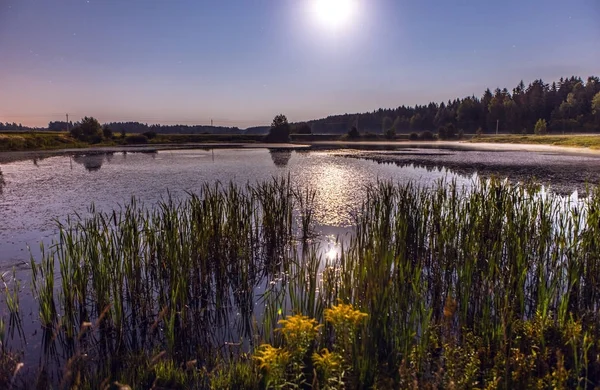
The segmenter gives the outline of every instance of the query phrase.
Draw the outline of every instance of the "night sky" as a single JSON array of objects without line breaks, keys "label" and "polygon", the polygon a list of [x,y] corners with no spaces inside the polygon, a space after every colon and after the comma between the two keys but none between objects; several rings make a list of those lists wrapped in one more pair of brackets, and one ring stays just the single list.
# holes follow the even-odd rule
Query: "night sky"
[{"label": "night sky", "polygon": [[357,3],[345,23],[337,23],[325,16],[316,14],[313,0],[0,0],[0,120],[40,127],[69,113],[72,119],[93,115],[102,122],[121,121],[173,124],[210,124],[242,127],[269,124],[274,115],[282,111],[292,121],[320,118],[332,114],[371,111],[378,108],[438,102],[474,94],[480,97],[485,88],[513,88],[522,78],[526,83],[541,78],[550,83],[563,76],[600,75],[600,1],[596,0],[405,0],[345,0]]}]

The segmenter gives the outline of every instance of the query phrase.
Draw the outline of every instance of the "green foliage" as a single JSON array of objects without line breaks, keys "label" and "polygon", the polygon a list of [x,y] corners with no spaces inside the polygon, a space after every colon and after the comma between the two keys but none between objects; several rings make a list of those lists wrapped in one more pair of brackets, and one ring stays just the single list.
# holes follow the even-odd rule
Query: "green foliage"
[{"label": "green foliage", "polygon": [[409,138],[410,140],[414,141],[419,139],[419,134],[415,132],[411,132],[413,133],[410,133]]},{"label": "green foliage", "polygon": [[0,151],[15,151],[38,150],[47,150],[65,148],[78,148],[88,145],[84,143],[76,140],[65,134],[49,133],[37,133],[10,133],[0,134]]},{"label": "green foliage", "polygon": [[266,137],[264,141],[274,143],[285,143],[289,142],[290,131],[290,127],[286,115],[280,114],[274,117],[269,133]]},{"label": "green foliage", "polygon": [[314,353],[312,357],[314,366],[317,370],[319,383],[322,383],[321,388],[324,390],[344,388],[344,382],[343,378],[345,372],[342,357],[338,353],[332,352],[325,348],[319,353]]},{"label": "green foliage", "polygon": [[291,354],[282,348],[276,348],[268,344],[262,344],[255,354],[254,357],[264,374],[265,388],[283,388],[287,382],[286,375],[287,366],[291,359]]},{"label": "green foliage", "polygon": [[103,129],[98,120],[92,117],[84,117],[80,122],[76,123],[74,127],[71,129],[70,133],[72,137],[81,141],[92,143],[97,143],[101,142],[103,135]]},{"label": "green foliage", "polygon": [[539,119],[536,123],[534,129],[534,133],[537,135],[545,135],[547,132],[547,124],[545,119]]}]

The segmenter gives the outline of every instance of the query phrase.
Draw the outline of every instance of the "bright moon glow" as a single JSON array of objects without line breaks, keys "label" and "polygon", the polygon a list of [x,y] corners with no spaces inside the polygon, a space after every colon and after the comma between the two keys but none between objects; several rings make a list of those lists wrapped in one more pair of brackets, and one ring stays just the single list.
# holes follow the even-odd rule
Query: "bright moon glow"
[{"label": "bright moon glow", "polygon": [[314,11],[318,20],[323,25],[335,29],[343,27],[351,22],[357,11],[357,0],[314,0]]}]

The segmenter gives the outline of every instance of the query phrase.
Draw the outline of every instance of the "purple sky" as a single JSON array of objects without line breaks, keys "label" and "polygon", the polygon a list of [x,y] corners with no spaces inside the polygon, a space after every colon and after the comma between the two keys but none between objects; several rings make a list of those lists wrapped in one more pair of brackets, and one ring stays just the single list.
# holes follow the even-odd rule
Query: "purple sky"
[{"label": "purple sky", "polygon": [[482,93],[485,88],[513,87],[522,79],[527,83],[539,77],[550,83],[562,76],[600,75],[600,3],[596,0],[507,0],[503,1],[459,0],[351,0],[360,4],[350,23],[336,30],[319,23],[311,11],[312,0],[126,0],[0,0],[0,120],[44,127],[50,120],[63,120],[66,112],[74,121],[84,116],[95,116],[101,121],[136,121],[155,123],[215,124],[242,127],[269,124],[274,115],[282,111],[292,121],[318,118],[338,113],[371,111],[380,107],[421,104]]}]

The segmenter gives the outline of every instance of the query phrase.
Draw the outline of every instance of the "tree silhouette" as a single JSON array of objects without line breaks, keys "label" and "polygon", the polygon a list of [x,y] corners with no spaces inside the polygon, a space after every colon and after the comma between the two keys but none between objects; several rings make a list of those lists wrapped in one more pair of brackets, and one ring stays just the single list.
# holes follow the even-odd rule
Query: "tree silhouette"
[{"label": "tree silhouette", "polygon": [[97,143],[101,141],[103,136],[102,127],[98,121],[98,120],[92,117],[84,117],[80,122],[76,124],[71,131],[71,136],[79,140],[92,143]]},{"label": "tree silhouette", "polygon": [[278,142],[286,143],[290,141],[289,134],[290,136],[290,127],[286,115],[280,114],[274,117],[269,133],[266,137],[264,141],[273,143]]}]

